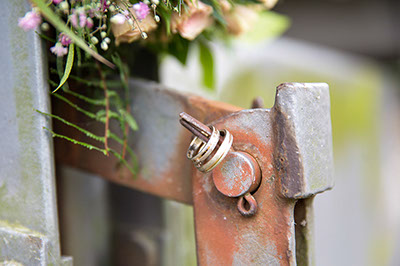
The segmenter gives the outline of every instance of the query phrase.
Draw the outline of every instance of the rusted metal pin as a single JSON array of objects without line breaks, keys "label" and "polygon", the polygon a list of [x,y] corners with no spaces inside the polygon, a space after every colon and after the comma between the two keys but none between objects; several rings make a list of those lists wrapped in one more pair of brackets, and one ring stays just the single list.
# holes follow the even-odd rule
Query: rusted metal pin
[{"label": "rusted metal pin", "polygon": [[260,108],[265,108],[264,106],[264,102],[262,98],[259,95],[258,97],[254,98],[252,102],[251,108],[253,109]]},{"label": "rusted metal pin", "polygon": [[[247,217],[253,216],[257,211],[258,207],[257,201],[255,199],[250,193],[247,193],[247,194],[239,198],[237,206],[239,213],[244,216]],[[248,209],[245,205],[246,201],[247,201],[249,207]]]},{"label": "rusted metal pin", "polygon": [[180,123],[193,134],[202,140],[206,142],[208,141],[212,133],[211,129],[207,126],[202,123],[188,114],[184,112],[183,112],[181,113],[180,114]]},{"label": "rusted metal pin", "polygon": [[194,135],[203,141],[206,142],[209,140],[209,137],[204,135],[189,123],[187,121],[180,119],[182,120],[179,120],[181,124],[182,125],[187,129]]}]

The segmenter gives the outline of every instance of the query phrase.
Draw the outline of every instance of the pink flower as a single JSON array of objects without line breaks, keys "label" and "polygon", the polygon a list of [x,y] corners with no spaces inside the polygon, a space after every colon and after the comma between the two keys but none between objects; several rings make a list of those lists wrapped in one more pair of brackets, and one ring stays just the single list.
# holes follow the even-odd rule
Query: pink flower
[{"label": "pink flower", "polygon": [[75,9],[73,11],[72,9],[72,14],[70,18],[71,20],[72,25],[76,28],[78,27],[78,15]]},{"label": "pink flower", "polygon": [[84,12],[80,12],[79,15],[79,25],[80,27],[84,27],[85,26],[87,21],[87,17],[85,13]]},{"label": "pink flower", "polygon": [[67,46],[72,42],[70,38],[64,33],[60,33],[60,34],[58,39],[60,43],[64,46]]},{"label": "pink flower", "polygon": [[91,28],[93,27],[94,23],[92,19],[93,18],[87,17],[86,22],[86,27],[90,29]]},{"label": "pink flower", "polygon": [[54,4],[58,4],[62,2],[64,0],[53,0],[53,1]]},{"label": "pink flower", "polygon": [[188,7],[187,9],[183,11],[181,15],[175,12],[173,14],[171,18],[171,31],[174,33],[178,32],[182,37],[186,39],[191,40],[195,39],[202,31],[213,23],[213,20],[210,15],[213,11],[212,7],[203,3],[200,1],[195,1],[193,4],[191,0],[185,0]]},{"label": "pink flower", "polygon": [[136,16],[138,20],[143,20],[150,12],[150,8],[145,3],[141,2],[140,2],[133,5],[133,8],[135,11]]},{"label": "pink flower", "polygon": [[54,46],[50,48],[50,51],[56,55],[58,56],[56,57],[61,57],[67,54],[68,52],[68,48],[64,47],[60,42],[57,42]]},{"label": "pink flower", "polygon": [[82,28],[86,26],[89,28],[93,27],[93,20],[88,17],[83,9],[78,9],[80,10],[73,9],[72,12],[71,17],[70,17],[72,25],[76,28],[80,27]]},{"label": "pink flower", "polygon": [[28,31],[29,30],[34,29],[40,24],[42,20],[41,19],[40,14],[34,11],[28,11],[23,18],[19,18],[18,21],[18,26],[24,30],[24,31]]},{"label": "pink flower", "polygon": [[102,12],[103,12],[111,5],[106,3],[109,1],[105,0],[102,0],[101,2],[102,8]]}]

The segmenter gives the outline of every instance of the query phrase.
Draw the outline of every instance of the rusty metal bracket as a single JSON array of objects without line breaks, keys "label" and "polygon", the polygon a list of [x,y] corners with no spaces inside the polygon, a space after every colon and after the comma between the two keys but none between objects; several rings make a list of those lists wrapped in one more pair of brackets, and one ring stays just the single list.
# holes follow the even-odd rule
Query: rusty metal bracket
[{"label": "rusty metal bracket", "polygon": [[[128,170],[118,166],[118,161],[65,142],[56,141],[56,158],[60,162],[96,173],[114,182],[160,196],[194,205],[198,261],[202,265],[292,265],[296,263],[296,252],[302,256],[298,261],[312,261],[311,256],[298,247],[299,244],[306,245],[307,241],[297,241],[295,236],[308,236],[311,229],[303,230],[295,228],[295,216],[303,219],[300,224],[311,224],[309,212],[311,199],[316,194],[333,187],[333,165],[329,89],[327,84],[284,83],[277,88],[275,105],[270,109],[257,109],[245,110],[223,103],[206,100],[200,97],[175,92],[163,89],[158,84],[141,81],[133,81],[129,84],[133,89],[131,101],[131,110],[138,123],[140,130],[129,140],[129,144],[136,152],[139,159],[139,171],[136,177],[132,176]],[[178,116],[183,110],[202,122],[219,130],[226,129],[234,136],[233,147],[219,167],[208,173],[199,172],[186,157],[186,151],[192,134],[179,125]],[[236,164],[244,167],[248,160],[254,160],[260,171],[260,177],[254,186],[250,173],[250,183],[242,182],[247,189],[226,190],[232,181],[236,184],[246,179],[234,179],[240,174],[234,166],[233,160],[238,157],[234,152],[246,155]],[[237,211],[238,199],[225,195],[230,193],[245,197],[248,201],[252,201],[249,195],[257,202],[258,210],[252,217],[244,217]],[[56,129],[68,132],[68,128],[56,124]],[[74,133],[75,137],[88,141],[85,136]],[[68,107],[58,104],[65,114]],[[239,207],[245,207],[246,203],[242,202]],[[296,207],[297,200],[302,203]],[[232,167],[226,166],[231,161]]]},{"label": "rusty metal bracket", "polygon": [[[296,258],[294,210],[297,199],[306,198],[333,187],[331,127],[329,112],[329,92],[327,84],[290,84],[278,86],[275,106],[271,109],[263,109],[243,110],[217,120],[212,125],[218,128],[226,128],[236,137],[232,146],[235,150],[247,153],[256,159],[261,169],[262,180],[260,186],[253,195],[258,203],[259,210],[252,218],[246,218],[238,214],[235,202],[219,193],[214,184],[212,174],[194,173],[193,184],[194,206],[196,221],[196,234],[199,262],[205,265],[247,265],[251,264],[264,265],[295,265]],[[235,174],[233,169],[229,169],[232,179]]]}]

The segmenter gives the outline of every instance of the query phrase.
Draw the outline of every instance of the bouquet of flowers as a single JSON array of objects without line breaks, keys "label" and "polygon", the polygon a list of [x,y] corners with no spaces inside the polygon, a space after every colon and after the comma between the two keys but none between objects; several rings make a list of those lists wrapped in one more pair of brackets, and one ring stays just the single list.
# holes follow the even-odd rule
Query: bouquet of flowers
[{"label": "bouquet of flowers", "polygon": [[[45,114],[79,130],[91,138],[104,143],[103,147],[94,146],[51,131],[53,136],[63,138],[91,149],[100,150],[107,155],[111,152],[125,163],[125,153],[129,149],[126,144],[127,129],[136,130],[137,126],[133,117],[130,116],[128,102],[120,94],[109,89],[108,77],[120,76],[120,85],[128,91],[127,79],[130,75],[127,62],[121,59],[121,54],[134,53],[136,46],[145,47],[156,55],[171,54],[185,64],[190,44],[196,43],[200,45],[200,60],[203,66],[204,84],[209,87],[213,87],[213,71],[212,54],[207,44],[208,40],[240,35],[251,30],[257,22],[260,15],[275,5],[276,0],[113,0],[31,0],[32,10],[19,19],[19,26],[26,31],[40,28],[39,35],[46,40],[53,58],[49,56],[50,74],[54,75],[49,82],[53,87],[53,95],[69,104],[91,118],[105,124],[104,136],[98,136],[54,114]],[[94,95],[84,95],[69,89],[67,79],[81,82],[88,86],[98,87],[104,92],[102,98],[90,98]],[[105,107],[96,113],[92,113],[71,103],[63,94],[69,94],[91,104]],[[111,132],[109,128],[110,118],[118,120],[125,135],[121,139]],[[116,152],[108,146],[108,138],[112,138],[123,145],[122,152]],[[62,87],[63,93],[54,93]]]}]

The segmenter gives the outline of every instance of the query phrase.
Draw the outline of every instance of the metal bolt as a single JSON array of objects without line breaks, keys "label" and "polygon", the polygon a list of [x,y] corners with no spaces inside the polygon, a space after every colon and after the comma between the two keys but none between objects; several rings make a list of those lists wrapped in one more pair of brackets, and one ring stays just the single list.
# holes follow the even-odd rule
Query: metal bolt
[{"label": "metal bolt", "polygon": [[[215,168],[212,174],[214,183],[219,192],[229,197],[240,197],[238,201],[237,206],[239,213],[246,217],[249,217],[255,214],[257,210],[257,202],[254,197],[250,194],[257,190],[261,180],[261,170],[256,160],[250,155],[244,152],[239,152],[233,151],[228,154],[222,164]],[[249,208],[246,208],[248,204]]]},{"label": "metal bolt", "polygon": [[233,151],[226,156],[223,162],[215,168],[212,174],[214,183],[217,189],[223,194],[229,197],[239,197],[244,195],[249,192],[254,192],[259,186],[261,178],[261,170],[256,160],[252,156],[245,152]]}]

